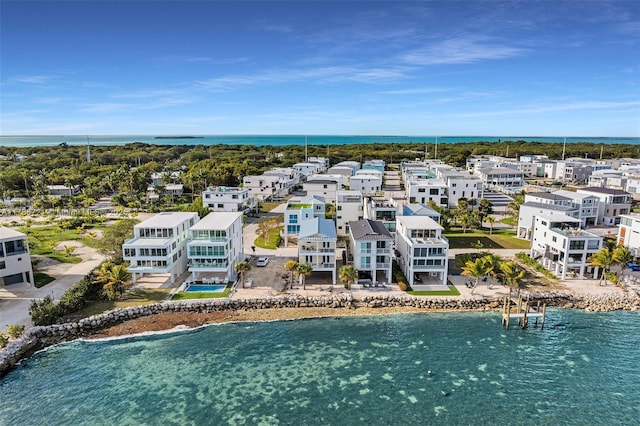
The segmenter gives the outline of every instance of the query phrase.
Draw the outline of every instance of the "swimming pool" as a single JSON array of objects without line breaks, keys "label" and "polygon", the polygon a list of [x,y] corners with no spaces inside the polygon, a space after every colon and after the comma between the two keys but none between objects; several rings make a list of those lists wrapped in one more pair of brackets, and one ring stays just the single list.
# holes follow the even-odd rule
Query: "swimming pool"
[{"label": "swimming pool", "polygon": [[187,292],[222,292],[226,289],[226,285],[209,285],[193,284],[189,284],[185,290]]}]

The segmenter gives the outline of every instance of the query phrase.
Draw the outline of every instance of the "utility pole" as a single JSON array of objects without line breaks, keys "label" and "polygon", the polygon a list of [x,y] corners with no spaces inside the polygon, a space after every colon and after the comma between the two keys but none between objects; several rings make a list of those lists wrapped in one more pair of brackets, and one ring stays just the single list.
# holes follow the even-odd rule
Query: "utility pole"
[{"label": "utility pole", "polygon": [[563,162],[565,160],[566,144],[566,138],[565,136],[563,144],[562,158]]},{"label": "utility pole", "polygon": [[438,138],[436,135],[435,140],[435,144],[434,155],[434,159],[437,159],[438,149]]},{"label": "utility pole", "polygon": [[86,136],[87,140],[87,162],[90,163],[91,161],[90,150],[89,135]]}]

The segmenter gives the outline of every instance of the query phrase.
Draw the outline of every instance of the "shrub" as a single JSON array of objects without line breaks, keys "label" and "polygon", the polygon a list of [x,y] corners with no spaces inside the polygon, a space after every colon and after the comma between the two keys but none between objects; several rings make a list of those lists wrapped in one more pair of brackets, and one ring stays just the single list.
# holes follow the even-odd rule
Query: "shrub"
[{"label": "shrub", "polygon": [[8,343],[8,338],[5,334],[0,332],[0,349],[4,348]]},{"label": "shrub", "polygon": [[29,309],[29,313],[35,326],[44,326],[53,324],[61,317],[59,305],[55,304],[51,296],[47,296],[40,301],[36,300],[33,300]]},{"label": "shrub", "polygon": [[402,291],[407,291],[408,289],[408,285],[403,281],[399,281],[398,284],[399,289]]},{"label": "shrub", "polygon": [[7,333],[10,337],[15,339],[20,337],[25,331],[25,326],[23,325],[10,325],[8,326],[7,327]]}]

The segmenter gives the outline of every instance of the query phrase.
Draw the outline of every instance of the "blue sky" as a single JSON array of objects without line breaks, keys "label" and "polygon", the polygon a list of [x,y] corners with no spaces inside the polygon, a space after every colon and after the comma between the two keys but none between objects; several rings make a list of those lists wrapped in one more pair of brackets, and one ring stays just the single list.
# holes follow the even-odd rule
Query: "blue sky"
[{"label": "blue sky", "polygon": [[310,134],[557,136],[640,136],[640,1],[543,1],[190,1],[0,1],[0,134]]}]

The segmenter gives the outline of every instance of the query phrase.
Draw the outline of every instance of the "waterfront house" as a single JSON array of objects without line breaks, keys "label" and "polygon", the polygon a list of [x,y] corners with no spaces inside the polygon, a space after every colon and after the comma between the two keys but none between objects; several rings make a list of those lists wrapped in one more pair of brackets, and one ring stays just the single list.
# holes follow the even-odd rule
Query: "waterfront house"
[{"label": "waterfront house", "polygon": [[598,278],[598,268],[591,265],[589,261],[590,257],[602,248],[603,237],[590,233],[580,228],[580,219],[562,215],[547,216],[541,215],[534,218],[530,256],[560,279],[575,278]]},{"label": "waterfront house", "polygon": [[399,210],[398,205],[395,200],[384,197],[370,197],[365,198],[364,211],[364,218],[381,222],[383,225],[390,233],[395,234],[396,230],[396,218]]},{"label": "waterfront house", "polygon": [[336,284],[336,258],[337,236],[334,221],[318,217],[314,217],[303,221],[300,226],[298,241],[298,262],[311,264],[314,272],[326,272],[331,273],[332,283]]},{"label": "waterfront house", "polygon": [[28,248],[27,235],[9,228],[0,226],[0,287],[26,282],[34,285],[34,280],[31,260]]},{"label": "waterfront house", "polygon": [[134,237],[126,241],[123,245],[123,259],[129,263],[128,270],[132,275],[132,279],[135,284],[137,278],[150,273],[169,274],[172,284],[182,274],[187,271],[187,252],[186,247],[190,228],[199,221],[198,213],[186,212],[162,212],[134,226]]},{"label": "waterfront house", "polygon": [[631,212],[632,197],[628,192],[617,189],[596,187],[588,187],[590,188],[579,189],[576,193],[595,196],[597,199],[598,210],[597,223],[608,226],[617,226],[621,220],[620,216]]},{"label": "waterfront house", "polygon": [[[562,204],[548,203],[543,203],[532,201],[528,201],[520,205],[519,212],[517,231],[516,235],[517,237],[529,240],[531,239],[535,216],[553,216],[555,215],[568,216],[579,219],[579,209],[571,204],[567,198],[567,202]],[[525,199],[530,196],[526,195]]]},{"label": "waterfront house", "polygon": [[350,252],[353,257],[353,264],[358,271],[360,277],[371,279],[373,283],[381,282],[392,283],[392,254],[394,238],[381,221],[364,219],[362,220],[349,222]]},{"label": "waterfront house", "polygon": [[449,241],[441,234],[444,228],[428,216],[398,216],[395,240],[396,259],[409,284],[413,287],[432,284],[447,285]]},{"label": "waterfront house", "polygon": [[187,246],[188,269],[192,276],[192,280],[213,279],[217,282],[225,283],[236,279],[237,275],[234,269],[235,264],[244,260],[244,255],[242,225],[242,212],[212,212],[191,227],[189,231]]},{"label": "waterfront house", "polygon": [[283,226],[284,228],[284,244],[287,245],[292,237],[296,237],[299,233],[302,222],[316,217],[325,218],[325,214],[326,208],[324,198],[317,196],[308,196],[302,197],[293,197],[288,200],[284,212]]},{"label": "waterfront house", "polygon": [[344,236],[349,235],[349,222],[364,219],[363,206],[364,196],[358,191],[351,191],[343,190],[337,192],[336,223],[337,234]]},{"label": "waterfront house", "polygon": [[629,213],[621,216],[621,220],[618,226],[617,243],[628,248],[633,256],[637,258],[640,257],[640,213]]}]

